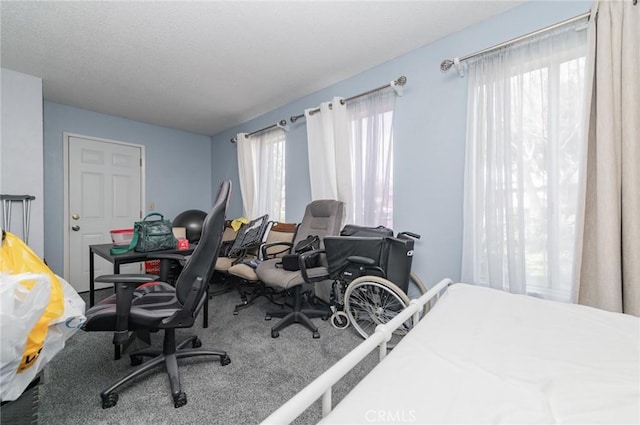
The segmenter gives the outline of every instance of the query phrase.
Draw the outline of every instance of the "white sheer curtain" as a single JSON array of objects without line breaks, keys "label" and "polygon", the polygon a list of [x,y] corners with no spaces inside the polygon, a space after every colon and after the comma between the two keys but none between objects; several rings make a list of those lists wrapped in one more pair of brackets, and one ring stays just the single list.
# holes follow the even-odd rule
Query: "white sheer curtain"
[{"label": "white sheer curtain", "polygon": [[307,126],[309,168],[312,200],[325,199],[332,199],[344,201],[348,210],[351,203],[351,176],[350,163],[351,153],[349,147],[346,119],[346,107],[341,102],[341,98],[335,98],[330,102],[325,102],[320,105],[320,111],[315,112],[311,109],[304,110]]},{"label": "white sheer curtain", "polygon": [[355,224],[370,226],[384,225],[393,228],[393,208],[393,112],[395,105],[395,91],[389,88],[348,102],[345,106],[339,97],[321,104],[319,113],[306,110],[309,162],[312,199],[335,199],[345,202],[346,212],[345,222]]},{"label": "white sheer curtain", "polygon": [[347,120],[349,124],[349,132],[354,161],[352,166],[353,196],[353,209],[347,211],[347,221],[353,223],[368,226],[384,225],[393,229],[393,116],[396,98],[396,92],[390,88],[347,102]]},{"label": "white sheer curtain", "polygon": [[267,130],[252,136],[246,137],[246,133],[238,133],[237,140],[239,179],[244,211],[244,215],[250,219],[256,218],[268,213],[271,220],[285,221],[285,131],[279,127],[271,130]]},{"label": "white sheer curtain", "polygon": [[586,50],[586,31],[575,29],[580,23],[552,31],[469,62],[468,73],[468,112],[465,183],[462,280],[517,293],[525,293],[556,300],[571,301],[575,252],[576,218],[580,208],[577,195],[582,182],[584,111],[584,66]]}]

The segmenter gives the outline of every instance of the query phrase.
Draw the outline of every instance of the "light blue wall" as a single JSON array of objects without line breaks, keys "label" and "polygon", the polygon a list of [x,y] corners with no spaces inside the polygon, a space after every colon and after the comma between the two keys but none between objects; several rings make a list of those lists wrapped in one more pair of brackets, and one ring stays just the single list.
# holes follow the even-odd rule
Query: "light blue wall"
[{"label": "light blue wall", "polygon": [[208,211],[212,204],[211,151],[211,141],[209,137],[151,125],[49,102],[44,102],[44,159],[45,257],[51,269],[59,275],[63,275],[63,241],[64,229],[63,206],[64,199],[63,174],[63,133],[67,132],[81,135],[137,144],[145,146],[146,164],[146,208],[152,201],[155,205],[155,211],[163,213],[167,218],[172,218],[182,211],[193,208]]},{"label": "light blue wall", "polygon": [[[243,213],[239,193],[236,148],[228,140],[239,131],[252,131],[301,113],[305,108],[315,107],[335,96],[351,96],[378,86],[403,74],[409,79],[402,96],[397,99],[395,122],[394,226],[396,231],[411,230],[423,236],[416,244],[413,270],[430,286],[446,276],[456,280],[460,278],[465,128],[466,124],[466,80],[458,77],[453,69],[446,74],[439,70],[441,60],[471,53],[588,11],[591,5],[589,1],[535,1],[526,4],[414,51],[243,124],[212,137],[212,179],[232,178],[236,189],[231,205],[231,215]],[[300,119],[287,134],[287,149],[286,178],[287,219],[293,221],[299,220],[310,197],[305,121]]]}]

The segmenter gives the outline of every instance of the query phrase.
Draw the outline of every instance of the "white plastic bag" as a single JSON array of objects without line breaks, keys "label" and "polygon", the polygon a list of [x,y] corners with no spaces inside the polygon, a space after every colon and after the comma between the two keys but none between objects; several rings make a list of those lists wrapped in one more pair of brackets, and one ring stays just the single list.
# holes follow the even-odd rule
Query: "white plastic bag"
[{"label": "white plastic bag", "polygon": [[[27,342],[27,337],[42,315],[49,302],[51,282],[49,276],[42,274],[34,274],[27,273],[18,275],[0,275],[0,333],[2,337],[2,344],[0,348],[0,398],[4,401],[16,399],[24,390],[31,380],[30,378],[23,387],[21,382],[23,377],[16,378]],[[36,283],[29,289],[20,283],[25,280],[30,280]]]},{"label": "white plastic bag", "polygon": [[[44,342],[37,355],[24,359],[23,356],[29,335],[49,304],[52,284],[50,275],[44,274],[23,273],[16,275],[0,274],[0,333],[2,337],[2,344],[0,348],[0,398],[3,402],[17,399],[37,375],[65,345],[65,341],[76,332],[85,319],[84,313],[85,303],[69,283],[57,275],[64,297],[64,311],[62,315],[50,321]],[[30,289],[20,283],[26,281],[35,282]]]}]

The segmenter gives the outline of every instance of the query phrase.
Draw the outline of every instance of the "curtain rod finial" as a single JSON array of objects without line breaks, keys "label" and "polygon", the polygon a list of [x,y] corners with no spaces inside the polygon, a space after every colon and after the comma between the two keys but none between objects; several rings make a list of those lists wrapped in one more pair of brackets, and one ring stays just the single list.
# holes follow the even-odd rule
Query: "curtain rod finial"
[{"label": "curtain rod finial", "polygon": [[440,68],[442,72],[445,72],[449,70],[454,64],[455,63],[451,60],[447,59],[441,62]]},{"label": "curtain rod finial", "polygon": [[287,121],[283,119],[284,120],[280,120],[277,124],[277,128],[278,127],[284,130],[284,131],[288,131],[289,129],[288,124],[287,126]]}]

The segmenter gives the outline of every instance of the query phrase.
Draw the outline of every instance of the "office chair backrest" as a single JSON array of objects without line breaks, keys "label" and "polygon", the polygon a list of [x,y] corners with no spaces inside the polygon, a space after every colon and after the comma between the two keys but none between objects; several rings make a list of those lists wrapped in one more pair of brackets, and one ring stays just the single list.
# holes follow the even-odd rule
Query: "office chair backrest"
[{"label": "office chair backrest", "polygon": [[311,235],[316,235],[320,237],[321,241],[321,247],[324,247],[323,238],[329,235],[338,235],[344,220],[344,204],[342,201],[330,200],[316,200],[307,205],[304,215],[295,237],[294,244],[301,240],[305,239]]},{"label": "office chair backrest", "polygon": [[202,294],[196,295],[199,301],[207,288],[206,284],[211,279],[214,269],[225,226],[225,214],[231,192],[231,181],[225,180],[220,185],[216,199],[211,209],[204,220],[201,237],[196,247],[191,256],[185,265],[176,282],[176,294],[178,301],[184,305],[187,298],[195,281],[200,277],[205,284],[201,289]]}]

